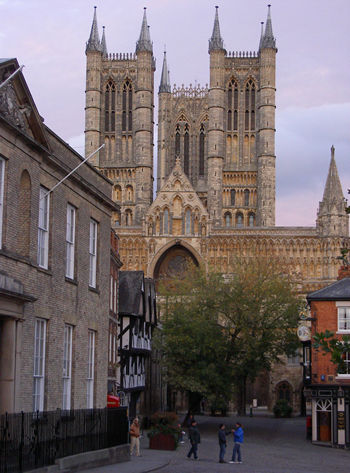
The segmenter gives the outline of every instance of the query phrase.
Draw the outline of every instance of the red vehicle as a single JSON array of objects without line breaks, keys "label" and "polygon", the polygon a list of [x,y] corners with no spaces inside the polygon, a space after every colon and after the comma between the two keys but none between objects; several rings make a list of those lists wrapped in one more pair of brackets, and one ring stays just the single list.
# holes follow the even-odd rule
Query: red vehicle
[{"label": "red vehicle", "polygon": [[107,397],[107,407],[110,408],[120,407],[120,400],[118,396],[116,396],[108,394]]}]

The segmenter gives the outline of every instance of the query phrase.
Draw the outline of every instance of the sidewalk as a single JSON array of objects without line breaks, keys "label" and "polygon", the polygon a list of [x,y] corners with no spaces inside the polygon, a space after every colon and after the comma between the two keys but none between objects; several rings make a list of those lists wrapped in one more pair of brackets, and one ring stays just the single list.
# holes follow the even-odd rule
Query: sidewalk
[{"label": "sidewalk", "polygon": [[171,459],[176,455],[176,451],[172,451],[152,450],[148,448],[149,440],[146,434],[141,439],[141,456],[137,457],[133,455],[128,462],[118,463],[84,470],[84,473],[146,473],[155,471],[168,465]]}]

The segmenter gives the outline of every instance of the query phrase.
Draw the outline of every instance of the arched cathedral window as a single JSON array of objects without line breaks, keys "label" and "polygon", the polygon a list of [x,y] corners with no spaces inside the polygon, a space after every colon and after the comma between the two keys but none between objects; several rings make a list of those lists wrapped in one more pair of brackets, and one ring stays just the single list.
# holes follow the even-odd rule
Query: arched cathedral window
[{"label": "arched cathedral window", "polygon": [[205,142],[205,132],[203,123],[202,123],[200,128],[199,143],[199,176],[204,176],[204,162]]},{"label": "arched cathedral window", "polygon": [[187,235],[191,233],[191,210],[189,209],[187,209],[185,213],[185,234]]},{"label": "arched cathedral window", "polygon": [[240,228],[241,227],[243,227],[243,217],[242,213],[238,212],[236,215],[236,226]]},{"label": "arched cathedral window", "polygon": [[126,81],[123,87],[122,96],[122,131],[132,131],[132,109],[133,95],[132,86],[130,82]]},{"label": "arched cathedral window", "polygon": [[227,130],[229,131],[233,130],[237,130],[238,126],[238,86],[236,81],[233,79],[229,82],[227,96],[228,101],[227,110],[228,108],[227,117]]},{"label": "arched cathedral window", "polygon": [[231,227],[231,215],[228,211],[225,215],[225,226],[227,227]]},{"label": "arched cathedral window", "polygon": [[255,217],[254,213],[250,213],[249,216],[249,227],[253,227],[255,224]]},{"label": "arched cathedral window", "polygon": [[255,131],[255,101],[256,103],[255,96],[255,84],[251,78],[246,84],[245,93],[245,131]]},{"label": "arched cathedral window", "polygon": [[175,156],[179,156],[180,154],[180,126],[178,125],[176,126],[175,143]]},{"label": "arched cathedral window", "polygon": [[184,171],[187,176],[189,175],[189,127],[187,123],[186,123],[185,127],[184,140]]},{"label": "arched cathedral window", "polygon": [[105,93],[105,132],[115,132],[115,84],[111,81],[109,81],[106,86]]},{"label": "arched cathedral window", "polygon": [[165,209],[163,213],[163,233],[165,234],[169,234],[169,213],[168,209]]}]

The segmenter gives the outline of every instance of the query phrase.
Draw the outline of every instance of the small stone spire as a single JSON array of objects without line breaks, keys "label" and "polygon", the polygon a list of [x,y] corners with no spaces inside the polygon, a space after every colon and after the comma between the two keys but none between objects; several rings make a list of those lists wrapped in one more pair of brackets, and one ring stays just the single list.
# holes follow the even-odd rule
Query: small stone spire
[{"label": "small stone spire", "polygon": [[163,92],[169,93],[171,92],[171,88],[169,74],[166,57],[166,51],[164,51],[163,67],[162,68],[161,81],[159,89],[159,93],[165,93]]},{"label": "small stone spire", "polygon": [[276,44],[275,39],[273,35],[272,27],[271,14],[270,9],[271,5],[269,3],[268,8],[268,13],[267,18],[264,35],[262,39],[261,46],[261,48],[271,48],[276,49]]},{"label": "small stone spire", "polygon": [[216,8],[214,24],[212,35],[209,41],[209,53],[215,50],[222,50],[224,49],[223,40],[220,33],[220,29],[218,13],[218,6],[214,7]]},{"label": "small stone spire", "polygon": [[317,221],[316,225],[320,234],[323,236],[339,235],[337,236],[348,236],[349,231],[348,224],[348,216],[346,212],[346,201],[344,198],[343,192],[338,173],[334,155],[335,150],[333,145],[331,148],[331,159],[327,178],[322,201],[319,203],[319,207],[317,215]]},{"label": "small stone spire", "polygon": [[261,32],[259,46],[259,51],[262,47],[262,45],[264,33],[264,22],[261,22]]},{"label": "small stone spire", "polygon": [[107,58],[108,54],[106,42],[105,33],[105,26],[103,26],[103,32],[101,42],[101,47],[102,55]]},{"label": "small stone spire", "polygon": [[97,7],[95,5],[94,10],[94,16],[89,39],[86,46],[86,52],[89,51],[101,51],[101,45],[99,37],[97,22],[97,15],[96,11]]},{"label": "small stone spire", "polygon": [[136,44],[136,53],[140,52],[141,51],[148,51],[152,53],[153,51],[153,47],[150,36],[149,27],[147,23],[146,11],[146,7],[144,7],[144,12],[142,25],[140,34],[139,39]]},{"label": "small stone spire", "polygon": [[343,192],[342,189],[339,177],[335,160],[335,149],[332,144],[331,151],[331,159],[328,174],[323,196],[323,202],[329,202],[327,203],[339,201],[339,199],[344,200]]}]

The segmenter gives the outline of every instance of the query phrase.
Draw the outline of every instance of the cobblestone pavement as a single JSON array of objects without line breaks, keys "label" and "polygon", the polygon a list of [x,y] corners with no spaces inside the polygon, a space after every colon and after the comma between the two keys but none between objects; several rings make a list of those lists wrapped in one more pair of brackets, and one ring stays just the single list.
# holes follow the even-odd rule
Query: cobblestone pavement
[{"label": "cobblestone pavement", "polygon": [[[146,436],[142,440],[142,456],[138,458],[132,457],[130,462],[102,467],[86,471],[85,473],[143,473],[154,471],[161,473],[226,473],[230,472],[249,473],[344,473],[350,470],[350,451],[313,445],[305,437],[305,418],[277,419],[270,417],[245,417],[240,419],[236,417],[214,418],[198,415],[197,420],[201,436],[201,443],[199,447],[199,461],[189,460],[185,457],[190,446],[188,440],[174,452],[152,450],[148,449],[148,440]],[[228,427],[232,427],[237,420],[242,422],[245,434],[245,439],[242,448],[243,464],[218,464],[218,451],[217,430],[219,423],[224,422]],[[232,436],[228,436],[228,446],[225,461],[231,460],[233,440]]]}]

